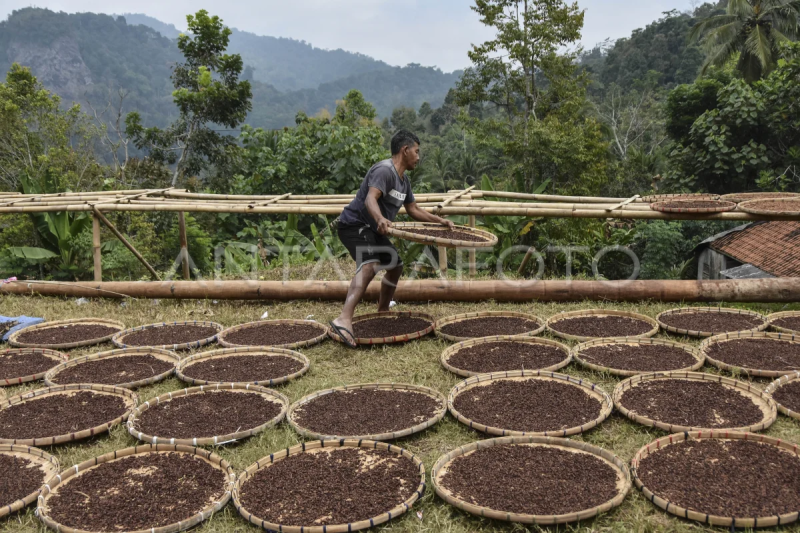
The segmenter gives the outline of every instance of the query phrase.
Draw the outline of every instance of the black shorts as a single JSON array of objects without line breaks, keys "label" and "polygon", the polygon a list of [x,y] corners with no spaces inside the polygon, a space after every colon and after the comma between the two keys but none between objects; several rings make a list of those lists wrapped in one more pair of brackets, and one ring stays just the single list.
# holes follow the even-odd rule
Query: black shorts
[{"label": "black shorts", "polygon": [[390,239],[375,232],[368,226],[339,226],[338,231],[339,238],[350,254],[356,262],[358,273],[364,264],[379,263],[377,270],[387,270],[404,265]]}]

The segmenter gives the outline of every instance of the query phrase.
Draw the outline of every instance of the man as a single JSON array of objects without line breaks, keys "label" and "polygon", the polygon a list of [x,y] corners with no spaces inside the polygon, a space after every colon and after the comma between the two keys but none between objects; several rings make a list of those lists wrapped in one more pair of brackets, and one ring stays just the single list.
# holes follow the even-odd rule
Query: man
[{"label": "man", "polygon": [[339,317],[330,322],[332,332],[350,347],[356,347],[352,324],[355,308],[363,297],[369,284],[379,270],[386,270],[382,281],[378,306],[378,312],[387,312],[403,269],[403,265],[392,243],[386,236],[399,210],[404,206],[408,214],[417,221],[439,223],[453,229],[453,223],[423,210],[416,205],[410,181],[405,172],[416,168],[420,159],[420,142],[417,136],[403,129],[394,135],[391,141],[391,158],[375,164],[367,173],[355,198],[343,211],[338,228],[339,237],[357,264],[357,271],[350,285],[344,306]]}]

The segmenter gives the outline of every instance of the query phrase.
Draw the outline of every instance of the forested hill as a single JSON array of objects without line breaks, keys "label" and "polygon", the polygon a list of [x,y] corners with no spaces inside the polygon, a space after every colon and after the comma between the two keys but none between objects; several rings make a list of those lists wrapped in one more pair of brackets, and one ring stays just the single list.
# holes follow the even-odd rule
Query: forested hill
[{"label": "forested hill", "polygon": [[[291,91],[305,89],[315,89],[321,84],[361,74],[392,69],[390,65],[365,55],[341,50],[326,50],[314,47],[309,43],[293,39],[262,36],[232,28],[228,52],[240,54],[245,64],[253,69],[253,79],[270,84],[280,91]],[[167,37],[175,39],[180,32],[175,26],[166,24],[149,16],[140,14],[124,14],[128,24],[142,24],[150,27]]]},{"label": "forested hill", "polygon": [[723,13],[727,0],[720,0],[716,4],[706,3],[696,9],[692,15],[675,10],[664,13],[664,17],[648,25],[643,29],[634,30],[629,38],[620,39],[613,43],[606,43],[586,52],[581,58],[581,64],[591,72],[595,81],[603,87],[608,87],[612,84],[617,84],[624,90],[632,88],[636,83],[647,79],[649,73],[657,73],[657,83],[661,86],[670,89],[679,84],[694,83],[704,60],[704,53],[697,44],[689,42],[689,35],[692,28],[698,21],[711,15]]},{"label": "forested hill", "polygon": [[[70,14],[35,8],[17,10],[0,24],[0,72],[5,73],[13,62],[28,66],[41,81],[65,100],[104,107],[110,90],[114,94],[120,88],[128,92],[123,111],[139,110],[145,123],[163,126],[174,118],[176,109],[172,101],[171,66],[182,59],[175,42],[148,26],[128,23],[125,18],[91,13]],[[449,89],[453,86],[461,73],[446,74],[437,69],[412,66],[398,68],[355,54],[339,51],[327,52],[290,39],[273,39],[277,44],[270,54],[280,56],[280,50],[304,50],[307,57],[314,57],[310,64],[288,52],[281,58],[274,57],[261,59],[273,65],[285,65],[283,75],[288,80],[292,75],[299,80],[302,72],[316,71],[317,76],[324,70],[319,64],[345,53],[352,68],[339,71],[334,78],[324,80],[317,88],[282,92],[272,85],[258,81],[259,67],[247,60],[272,40],[238,32],[238,44],[253,85],[253,112],[247,121],[252,125],[270,128],[291,126],[298,111],[315,114],[325,107],[332,112],[337,102],[351,89],[359,89],[375,106],[380,116],[389,116],[394,108],[403,105],[418,108],[425,100],[435,107],[441,105]],[[363,64],[375,64],[376,70],[363,72]],[[238,52],[232,44],[228,51]]]}]

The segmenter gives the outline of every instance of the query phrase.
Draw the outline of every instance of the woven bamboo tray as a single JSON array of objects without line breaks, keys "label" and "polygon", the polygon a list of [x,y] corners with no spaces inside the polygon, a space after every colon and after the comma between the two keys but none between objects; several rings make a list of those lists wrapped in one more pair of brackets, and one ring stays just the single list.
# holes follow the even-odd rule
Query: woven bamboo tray
[{"label": "woven bamboo tray", "polygon": [[[375,318],[408,316],[406,317],[419,318],[430,322],[430,326],[420,331],[405,335],[380,338],[355,338],[356,345],[368,345],[387,344],[402,343],[417,339],[426,336],[434,330],[435,320],[432,316],[419,312],[391,312],[374,313],[362,315],[353,318],[353,325],[359,322]],[[329,336],[337,342],[342,343],[341,339],[331,331],[329,329]]]},{"label": "woven bamboo tray", "polygon": [[289,375],[265,381],[239,382],[238,385],[248,385],[273,386],[285,383],[301,376],[309,370],[310,363],[307,357],[301,353],[296,351],[271,347],[250,347],[246,348],[231,348],[198,353],[181,360],[176,367],[176,377],[182,381],[192,385],[206,385],[217,384],[218,382],[192,378],[186,374],[188,368],[198,362],[213,359],[221,359],[229,357],[252,356],[256,355],[265,357],[276,356],[285,356],[301,362],[303,366],[299,371]]},{"label": "woven bamboo tray", "polygon": [[719,439],[724,440],[750,440],[774,446],[795,454],[799,453],[797,445],[778,439],[758,434],[714,430],[703,432],[686,432],[670,435],[659,439],[641,448],[634,457],[631,464],[631,475],[636,488],[640,490],[646,499],[667,512],[680,517],[713,526],[730,527],[732,531],[736,529],[771,527],[789,524],[797,520],[800,513],[796,512],[779,516],[757,517],[727,517],[711,515],[686,509],[652,492],[642,481],[637,474],[640,463],[645,458],[670,445],[689,440]]},{"label": "woven bamboo tray", "polygon": [[[774,393],[781,387],[800,379],[800,371],[796,371],[785,375],[774,381],[763,391],[774,399]],[[783,414],[800,421],[800,412],[794,411],[786,407],[776,400],[775,400],[778,410]]]},{"label": "woven bamboo tray", "polygon": [[[628,467],[619,457],[604,449],[582,442],[559,438],[538,436],[495,438],[474,442],[456,449],[438,459],[434,465],[431,474],[432,485],[437,495],[451,505],[461,510],[481,517],[518,523],[548,525],[560,524],[581,521],[598,515],[620,505],[630,490],[631,486],[631,477]],[[475,505],[458,498],[441,485],[441,479],[454,460],[477,450],[500,445],[524,445],[556,448],[574,453],[583,453],[595,456],[607,463],[618,473],[617,493],[614,498],[597,507],[573,513],[560,515],[534,515],[511,513]]]},{"label": "woven bamboo tray", "polygon": [[[130,434],[135,438],[146,443],[194,446],[215,446],[242,440],[279,424],[285,418],[289,403],[288,398],[276,391],[261,386],[226,383],[225,384],[207,385],[167,393],[147,401],[138,406],[131,414],[127,422],[127,428]],[[254,428],[249,428],[230,434],[210,437],[194,438],[173,438],[166,436],[154,436],[143,433],[137,428],[140,415],[151,407],[186,396],[201,394],[213,394],[215,391],[224,391],[242,394],[258,395],[274,403],[279,403],[281,407],[280,413],[272,419]]]},{"label": "woven bamboo tray", "polygon": [[479,374],[478,372],[474,372],[456,367],[450,364],[449,360],[457,353],[463,349],[472,347],[478,345],[499,342],[520,343],[549,346],[557,348],[565,353],[565,358],[558,363],[545,368],[537,369],[538,370],[554,372],[569,365],[572,360],[572,355],[570,349],[562,343],[543,338],[510,336],[496,336],[494,337],[477,338],[460,342],[445,349],[440,358],[442,366],[449,371],[457,375],[468,378]]},{"label": "woven bamboo tray", "polygon": [[216,342],[218,334],[225,329],[223,326],[214,322],[202,321],[181,321],[183,322],[157,323],[131,328],[114,335],[111,340],[118,348],[137,348],[142,346],[129,346],[124,343],[124,338],[133,333],[146,329],[177,325],[187,325],[216,328],[217,333],[211,337],[187,343],[168,345],[151,346],[159,349],[176,351],[181,350],[187,350],[199,348]]},{"label": "woven bamboo tray", "polygon": [[600,337],[591,337],[575,335],[559,332],[553,329],[553,324],[561,320],[565,319],[581,317],[604,316],[617,316],[630,318],[642,321],[652,325],[652,329],[644,334],[617,338],[622,339],[649,338],[657,334],[659,330],[659,326],[657,322],[650,317],[640,314],[622,311],[603,309],[593,309],[589,310],[584,310],[564,312],[559,313],[549,318],[546,323],[546,327],[551,334],[566,340],[584,342],[598,339]]},{"label": "woven bamboo tray", "polygon": [[[785,199],[751,200],[743,202],[738,205],[739,210],[750,214],[774,216],[800,216],[800,199],[796,198],[789,198]],[[767,209],[764,204],[769,203],[778,202],[782,205],[780,209]]]},{"label": "woven bamboo tray", "polygon": [[[563,374],[544,371],[510,371],[476,375],[457,384],[450,392],[448,396],[448,408],[452,415],[460,422],[478,431],[492,435],[504,436],[548,436],[565,437],[582,433],[594,428],[605,420],[611,413],[613,409],[613,402],[611,397],[598,386],[590,382]],[[584,425],[566,429],[546,432],[522,432],[487,426],[475,422],[461,414],[454,406],[454,401],[459,394],[478,386],[484,386],[496,381],[506,380],[521,381],[532,380],[530,379],[550,380],[568,384],[581,388],[584,392],[600,401],[601,409],[599,416],[594,420]]]},{"label": "woven bamboo tray", "polygon": [[[59,472],[59,462],[57,458],[38,449],[30,447],[4,444],[0,446],[0,455],[8,455],[28,460],[35,464],[39,465],[43,475],[42,480],[42,484],[53,475]],[[41,488],[21,499],[13,502],[0,501],[0,518],[1,518],[20,510],[34,502],[41,492]]]},{"label": "woven bamboo tray", "polygon": [[646,196],[641,199],[646,203],[651,203],[674,200],[716,200],[721,199],[719,195],[708,193],[680,193],[676,194],[663,194]]},{"label": "woven bamboo tray", "polygon": [[796,193],[766,192],[755,192],[753,193],[736,193],[723,195],[721,199],[725,201],[729,201],[737,203],[753,200],[775,199],[784,198],[790,198],[799,197],[800,194]]},{"label": "woven bamboo tray", "polygon": [[81,391],[87,391],[120,397],[124,400],[127,409],[121,416],[93,428],[82,429],[76,432],[62,435],[42,437],[31,439],[0,439],[0,444],[14,444],[26,446],[48,446],[66,443],[84,439],[107,432],[113,427],[125,421],[136,406],[138,401],[138,396],[130,390],[117,387],[88,384],[73,384],[39,389],[12,397],[0,403],[0,411],[13,405],[39,398],[57,395],[68,395]]},{"label": "woven bamboo tray", "polygon": [[464,226],[455,226],[456,231],[470,234],[485,240],[485,242],[477,242],[462,240],[447,239],[426,235],[419,234],[412,231],[403,231],[417,229],[447,231],[446,227],[440,224],[416,222],[405,222],[401,223],[393,223],[389,230],[389,234],[395,237],[413,242],[435,245],[440,247],[451,248],[459,248],[482,249],[491,248],[498,244],[498,237],[487,231],[475,228]]},{"label": "woven bamboo tray", "polygon": [[[440,319],[435,322],[435,332],[437,336],[452,342],[461,342],[471,340],[478,337],[460,337],[447,334],[441,331],[441,328],[447,325],[472,319],[486,317],[499,317],[522,318],[532,321],[538,324],[537,328],[533,330],[514,337],[532,337],[541,334],[545,329],[545,321],[535,315],[512,311],[487,311],[485,312],[476,312],[460,314]],[[482,337],[488,339],[494,338],[499,339],[506,336],[496,336],[492,337]]]},{"label": "woven bamboo tray", "polygon": [[226,336],[232,333],[266,324],[305,325],[311,325],[319,329],[319,334],[311,339],[286,344],[266,345],[279,348],[288,349],[297,349],[312,346],[323,342],[328,336],[328,326],[312,320],[303,320],[281,319],[279,320],[265,320],[252,322],[231,327],[221,332],[218,336],[218,343],[222,346],[227,348],[248,347],[253,345],[243,345],[230,342],[226,340]]},{"label": "woven bamboo tray", "polygon": [[[615,406],[619,412],[634,422],[651,427],[655,427],[671,433],[682,431],[743,431],[758,432],[766,429],[774,423],[777,417],[777,406],[772,397],[756,386],[749,383],[707,373],[687,372],[668,372],[666,373],[653,373],[634,376],[618,384],[612,394]],[[676,379],[688,381],[707,381],[719,383],[729,388],[734,389],[751,400],[761,409],[763,417],[759,423],[740,428],[698,428],[669,424],[642,416],[630,411],[622,405],[621,401],[625,392],[647,381],[660,380],[663,379]]]},{"label": "woven bamboo tray", "polygon": [[[386,383],[376,383],[374,384],[362,384],[350,385],[323,390],[308,395],[291,405],[288,412],[287,419],[292,428],[298,433],[306,438],[318,440],[341,439],[358,439],[378,441],[394,440],[420,432],[436,424],[445,416],[447,409],[447,401],[443,394],[431,388],[408,384]],[[433,417],[411,427],[393,432],[370,435],[325,435],[300,426],[294,419],[295,412],[304,405],[319,397],[339,391],[364,390],[362,389],[383,390],[396,390],[420,393],[435,399],[440,402],[440,407]]]},{"label": "woven bamboo tray", "polygon": [[640,339],[598,339],[582,343],[574,347],[572,351],[573,358],[581,365],[595,371],[607,373],[618,376],[629,377],[653,372],[644,372],[632,370],[615,369],[615,368],[601,366],[587,361],[581,357],[581,352],[590,348],[607,345],[618,345],[622,344],[635,346],[650,345],[661,345],[679,348],[692,355],[695,359],[694,364],[690,367],[673,370],[691,372],[700,369],[704,364],[706,358],[703,352],[697,348],[692,346],[672,341],[652,338],[644,338]]},{"label": "woven bamboo tray", "polygon": [[60,533],[93,533],[74,529],[59,523],[49,516],[49,509],[47,505],[49,498],[72,479],[80,476],[101,464],[112,462],[131,456],[155,453],[166,453],[173,452],[197,456],[216,469],[225,473],[227,480],[225,484],[225,492],[219,501],[209,502],[203,510],[183,521],[165,526],[126,533],[175,533],[189,529],[208,519],[215,513],[224,509],[230,499],[232,487],[237,475],[227,461],[217,455],[200,448],[160,444],[155,446],[147,445],[142,445],[111,452],[101,456],[90,459],[72,467],[51,478],[42,489],[42,494],[38,497],[37,516],[48,527]]},{"label": "woven bamboo tray", "polygon": [[[236,480],[233,490],[233,502],[236,509],[248,522],[268,531],[286,533],[344,533],[366,529],[385,523],[407,512],[422,496],[426,488],[425,475],[425,469],[422,461],[410,452],[402,448],[387,443],[365,440],[342,440],[315,441],[303,443],[266,456],[248,467]],[[305,453],[315,453],[324,448],[358,448],[384,450],[411,459],[419,469],[420,481],[416,491],[409,499],[392,509],[378,516],[347,524],[320,526],[292,526],[270,523],[254,515],[242,506],[239,493],[243,484],[252,476],[261,469],[266,468],[288,457]]]},{"label": "woven bamboo tray", "polygon": [[[16,349],[8,349],[0,351],[0,355],[6,355],[16,353],[23,354],[32,353],[36,353],[53,360],[53,366],[55,367],[68,360],[68,356],[60,352],[48,349],[34,348],[18,348]],[[37,373],[24,376],[11,376],[0,378],[0,386],[10,386],[19,385],[28,382],[37,381],[45,377],[47,371]]]},{"label": "woven bamboo tray", "polygon": [[[754,328],[741,331],[764,331],[768,326],[767,318],[758,313],[746,310],[715,307],[685,307],[683,308],[676,308],[665,311],[657,315],[656,320],[660,327],[669,332],[692,337],[703,338],[721,335],[718,333],[703,331],[688,330],[671,326],[663,322],[662,318],[667,315],[685,313],[699,313],[704,312],[738,314],[756,317],[762,320],[763,324]],[[737,332],[728,332],[732,334]]]},{"label": "woven bamboo tray", "polygon": [[113,386],[128,389],[134,389],[159,382],[171,376],[175,371],[174,367],[180,361],[180,357],[172,352],[164,350],[148,347],[139,347],[137,348],[132,348],[113,350],[76,358],[58,365],[47,372],[44,377],[46,386],[58,386],[57,377],[59,373],[68,368],[85,363],[102,359],[116,358],[134,355],[150,355],[157,359],[171,363],[173,368],[165,372],[141,380],[113,385]]},{"label": "woven bamboo tray", "polygon": [[715,359],[709,354],[709,350],[713,345],[743,339],[764,339],[781,340],[795,344],[800,344],[800,337],[793,335],[778,333],[755,332],[749,331],[747,332],[737,332],[718,335],[705,340],[701,343],[700,348],[709,364],[719,369],[751,376],[760,377],[777,378],[793,371],[791,370],[768,370],[748,368],[733,366]]},{"label": "woven bamboo tray", "polygon": [[[738,205],[734,202],[717,200],[703,199],[690,199],[678,199],[661,201],[650,204],[651,209],[659,212],[678,213],[712,213],[727,212],[735,210]],[[697,201],[707,201],[717,203],[712,207],[691,207],[691,203]]]},{"label": "woven bamboo tray", "polygon": [[20,335],[31,332],[35,330],[39,330],[71,325],[100,325],[115,328],[119,331],[125,330],[125,326],[121,322],[99,318],[83,318],[79,319],[74,319],[39,323],[16,331],[9,336],[8,341],[9,345],[13,347],[26,348],[42,348],[56,350],[68,349],[87,346],[97,345],[108,341],[112,339],[114,334],[108,335],[100,338],[87,340],[78,342],[55,344],[30,344],[17,341]]},{"label": "woven bamboo tray", "polygon": [[796,317],[800,316],[800,311],[787,311],[785,312],[780,312],[771,314],[766,316],[768,322],[768,326],[771,330],[782,333],[795,334],[800,334],[800,330],[794,330],[782,327],[775,325],[775,321],[785,318]]}]

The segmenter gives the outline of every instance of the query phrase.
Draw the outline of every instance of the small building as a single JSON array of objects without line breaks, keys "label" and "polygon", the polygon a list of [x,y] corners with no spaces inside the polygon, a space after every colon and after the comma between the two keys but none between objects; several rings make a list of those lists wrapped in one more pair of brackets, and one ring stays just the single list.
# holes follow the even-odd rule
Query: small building
[{"label": "small building", "polygon": [[701,243],[694,251],[698,260],[698,279],[714,280],[727,279],[749,279],[783,277],[800,277],[800,222],[792,221],[774,221],[747,224],[713,236]]}]

